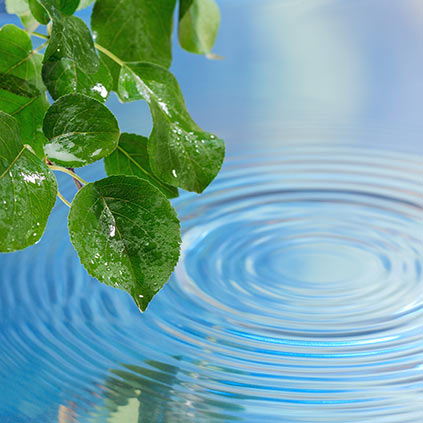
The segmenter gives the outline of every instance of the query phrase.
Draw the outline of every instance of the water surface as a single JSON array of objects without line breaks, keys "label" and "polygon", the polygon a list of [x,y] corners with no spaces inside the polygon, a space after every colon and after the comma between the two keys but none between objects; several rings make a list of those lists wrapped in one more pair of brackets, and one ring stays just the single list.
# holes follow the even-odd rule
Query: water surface
[{"label": "water surface", "polygon": [[[174,275],[142,316],[126,293],[107,287],[90,278],[82,268],[65,232],[66,207],[58,204],[41,243],[17,254],[1,256],[1,311],[0,412],[1,422],[55,422],[59,414],[73,416],[77,422],[282,422],[345,422],[418,423],[422,421],[423,348],[422,205],[422,161],[411,156],[368,149],[301,146],[229,159],[221,175],[203,195],[184,194],[174,202],[183,224],[183,254]],[[99,176],[100,166],[93,166],[84,177],[91,179]],[[73,190],[69,180],[66,192]]]}]

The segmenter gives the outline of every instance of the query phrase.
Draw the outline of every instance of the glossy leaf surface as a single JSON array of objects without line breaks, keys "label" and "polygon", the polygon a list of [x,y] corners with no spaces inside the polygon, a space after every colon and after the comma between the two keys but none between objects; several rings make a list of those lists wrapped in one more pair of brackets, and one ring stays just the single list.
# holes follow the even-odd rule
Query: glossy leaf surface
[{"label": "glossy leaf surface", "polygon": [[41,237],[44,231],[48,217],[55,203],[57,190],[57,184],[54,176],[45,164],[26,148],[20,141],[18,123],[13,117],[0,111],[0,252],[8,252],[23,249],[37,242]]},{"label": "glossy leaf surface", "polygon": [[[96,36],[96,42],[116,55],[123,62],[138,61],[146,61],[159,64],[165,67],[170,67],[172,57],[171,50],[172,20],[176,0],[122,0],[117,4],[115,0],[103,0],[95,3],[91,20],[91,26]],[[117,89],[117,81],[121,67],[107,57],[103,56],[112,73],[115,83],[115,89]]]},{"label": "glossy leaf surface", "polygon": [[58,99],[48,110],[44,118],[43,129],[48,140],[44,147],[47,157],[54,163],[68,167],[80,167],[96,161],[110,154],[117,146],[120,134],[117,121],[113,114],[101,103],[94,99],[81,94],[69,94]]},{"label": "glossy leaf surface", "polygon": [[220,22],[220,12],[215,0],[180,0],[179,14],[178,35],[180,45],[186,50],[193,53],[202,54],[206,54],[210,53],[216,39]]},{"label": "glossy leaf surface", "polygon": [[153,129],[149,139],[148,148],[151,168],[154,174],[161,180],[171,185],[200,193],[205,189],[216,176],[220,169],[224,156],[224,142],[211,133],[205,132],[198,127],[187,111],[183,97],[176,79],[168,70],[159,66],[146,63],[131,63],[121,68],[118,91],[121,98],[126,101],[145,99],[150,106],[153,122]]},{"label": "glossy leaf surface", "polygon": [[80,93],[94,98],[102,102],[106,101],[112,88],[112,77],[106,65],[101,60],[96,73],[87,73],[80,69],[76,63],[69,59],[64,58],[60,60],[52,60],[45,63],[42,68],[42,74],[43,80],[52,98],[56,99],[64,95],[72,93]]},{"label": "glossy leaf surface", "polygon": [[38,1],[39,0],[28,0],[28,2],[31,13],[38,22],[44,25],[48,24],[50,20],[50,18],[46,10]]},{"label": "glossy leaf surface", "polygon": [[127,291],[133,298],[140,309],[144,311],[150,301],[169,278],[178,260],[180,240],[180,226],[174,209],[164,195],[149,183],[134,176],[112,176],[87,185],[80,190],[73,200],[68,219],[70,237],[82,263],[89,273],[100,281]]},{"label": "glossy leaf surface", "polygon": [[65,15],[72,15],[77,9],[81,0],[28,0],[29,2],[34,1],[38,2],[51,14],[52,10],[61,12]]},{"label": "glossy leaf surface", "polygon": [[32,81],[33,84],[40,88],[41,79],[39,75],[40,69],[40,55],[33,53],[31,40],[26,32],[14,25],[6,24],[0,30],[0,73],[12,75],[27,81]]},{"label": "glossy leaf surface", "polygon": [[88,28],[82,20],[74,16],[68,16],[64,14],[78,5],[69,1],[68,9],[64,6],[66,11],[64,13],[60,8],[61,3],[57,0],[38,0],[44,6],[53,22],[52,30],[49,42],[44,55],[43,64],[50,60],[59,60],[63,58],[74,60],[82,70],[88,73],[95,73],[99,65],[99,60],[95,50],[93,40],[90,32]]},{"label": "glossy leaf surface", "polygon": [[161,182],[153,173],[150,167],[147,146],[148,139],[139,135],[123,133],[120,137],[118,146],[112,154],[105,158],[104,162],[107,175],[117,175],[121,174],[128,175],[134,175],[149,182],[163,192],[169,198],[174,198],[178,196],[178,190],[174,187]]},{"label": "glossy leaf surface", "polygon": [[42,121],[44,114],[48,107],[48,103],[40,76],[41,64],[41,55],[33,53],[31,40],[25,31],[13,25],[4,25],[0,31],[0,109],[18,119],[22,143],[31,145],[39,157],[43,156],[42,148],[45,138],[42,132]]}]

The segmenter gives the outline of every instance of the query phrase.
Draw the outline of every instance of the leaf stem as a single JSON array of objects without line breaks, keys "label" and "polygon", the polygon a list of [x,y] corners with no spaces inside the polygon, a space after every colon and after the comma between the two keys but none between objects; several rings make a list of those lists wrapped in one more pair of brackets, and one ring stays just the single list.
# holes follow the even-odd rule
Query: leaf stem
[{"label": "leaf stem", "polygon": [[31,37],[32,36],[48,40],[50,37],[47,35],[36,32],[30,32],[28,33]]},{"label": "leaf stem", "polygon": [[66,204],[70,209],[71,205],[63,196],[59,191],[57,191],[57,195],[61,200],[64,204]]},{"label": "leaf stem", "polygon": [[82,179],[82,178],[72,171],[66,168],[59,166],[47,164],[48,167],[52,170],[59,171],[67,174],[71,176],[75,179],[82,183],[84,185],[88,184],[87,183],[86,181]]},{"label": "leaf stem", "polygon": [[40,46],[33,50],[32,54],[36,53],[43,49],[48,43],[48,41],[45,41],[45,42],[40,45]]},{"label": "leaf stem", "polygon": [[[109,57],[111,59],[121,66],[125,66],[125,62],[124,62],[111,52],[109,50],[97,43],[93,43],[97,50],[98,50]],[[50,36],[36,32],[29,32],[29,35],[32,36],[49,40]]]},{"label": "leaf stem", "polygon": [[[73,180],[78,190],[80,190],[83,186],[80,181],[79,181],[74,177],[73,176]],[[69,170],[75,173],[75,172],[74,168],[66,168]]]},{"label": "leaf stem", "polygon": [[94,43],[94,45],[97,49],[98,50],[109,57],[111,59],[121,66],[125,66],[125,62],[124,62],[116,56],[111,52],[102,46],[96,43]]}]

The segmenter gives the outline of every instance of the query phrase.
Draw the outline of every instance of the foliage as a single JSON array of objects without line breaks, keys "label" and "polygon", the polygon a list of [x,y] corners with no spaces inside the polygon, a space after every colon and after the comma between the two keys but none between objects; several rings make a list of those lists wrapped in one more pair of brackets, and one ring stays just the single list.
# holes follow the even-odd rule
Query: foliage
[{"label": "foliage", "polygon": [[[25,30],[8,24],[0,28],[0,252],[16,251],[34,244],[41,238],[58,195],[70,208],[68,224],[71,241],[88,273],[103,283],[126,290],[143,312],[170,276],[178,260],[181,240],[179,220],[169,200],[178,196],[178,188],[201,193],[217,175],[224,159],[224,143],[214,135],[199,128],[188,113],[179,85],[169,69],[172,59],[172,23],[177,0],[96,0],[93,9],[91,23],[96,43],[87,25],[73,13],[91,4],[93,0],[6,0],[7,11],[20,17]],[[179,42],[184,49],[197,54],[209,54],[216,38],[220,15],[214,0],[179,0]],[[153,121],[153,130],[149,136],[121,133],[116,118],[104,104],[113,90],[123,102],[143,100],[149,105]],[[89,183],[82,180],[73,169],[103,159],[108,177]],[[78,190],[72,202],[68,203],[58,191],[54,171],[62,171],[73,177]],[[30,36],[45,38],[45,43],[33,50]],[[47,25],[47,31],[32,32],[40,25]],[[47,94],[55,101],[50,106]]]}]

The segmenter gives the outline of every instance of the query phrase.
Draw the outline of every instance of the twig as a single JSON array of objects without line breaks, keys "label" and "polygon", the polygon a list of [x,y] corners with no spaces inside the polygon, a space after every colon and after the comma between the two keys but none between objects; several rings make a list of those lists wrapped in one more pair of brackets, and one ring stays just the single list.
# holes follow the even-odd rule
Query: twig
[{"label": "twig", "polygon": [[64,204],[66,204],[70,209],[71,205],[65,198],[64,198],[62,194],[58,191],[57,194],[57,196],[61,199]]}]

